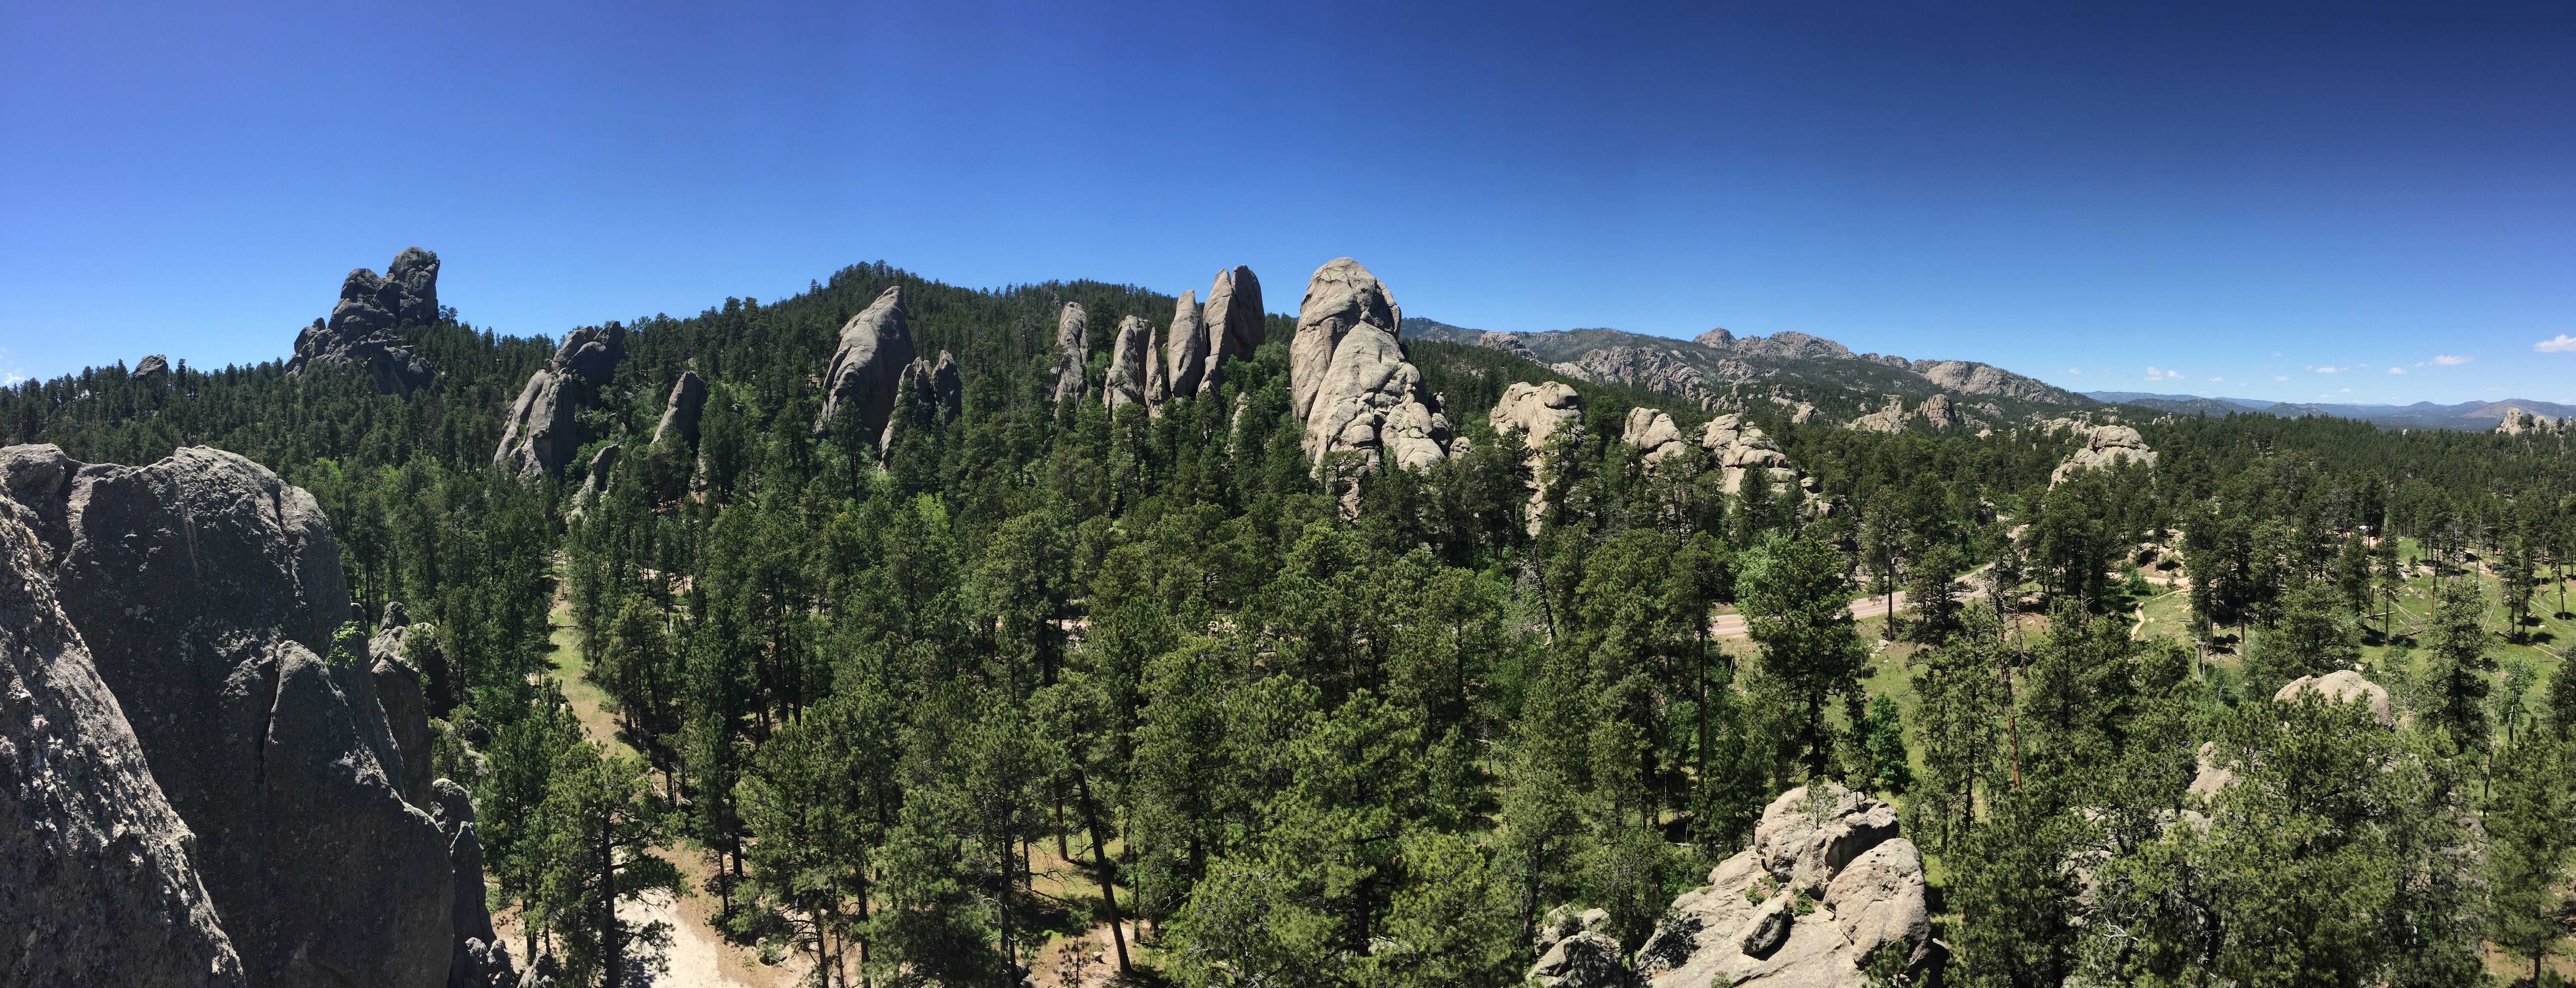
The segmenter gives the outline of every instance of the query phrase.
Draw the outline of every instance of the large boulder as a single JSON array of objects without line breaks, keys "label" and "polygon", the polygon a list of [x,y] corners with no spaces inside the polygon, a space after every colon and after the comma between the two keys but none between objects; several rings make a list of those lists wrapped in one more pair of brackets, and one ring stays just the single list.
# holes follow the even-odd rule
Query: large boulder
[{"label": "large boulder", "polygon": [[1249,360],[1266,339],[1267,326],[1261,289],[1257,279],[1246,265],[1216,273],[1201,319],[1203,330],[1207,335],[1206,369],[1200,378],[1199,393],[1214,393],[1220,385],[1222,364],[1228,360]]},{"label": "large boulder", "polygon": [[2366,702],[2376,720],[2383,725],[2394,725],[2393,712],[2389,691],[2384,687],[2368,680],[2355,670],[2336,670],[2321,676],[2302,676],[2282,686],[2273,697],[2275,702],[2284,703],[2299,702],[2304,696],[2332,703]]},{"label": "large boulder", "polygon": [[580,408],[595,401],[597,390],[612,379],[616,365],[624,360],[626,329],[614,320],[601,326],[579,328],[568,334],[548,363],[532,374],[512,408],[493,461],[527,478],[557,475],[586,441],[577,414]]},{"label": "large boulder", "polygon": [[1194,290],[1185,290],[1176,302],[1175,312],[1167,336],[1167,351],[1164,355],[1169,393],[1175,397],[1188,397],[1197,395],[1207,372],[1207,357],[1211,346]]},{"label": "large boulder", "polygon": [[171,369],[165,355],[155,354],[142,358],[130,374],[130,379],[139,381],[155,379],[166,376]]},{"label": "large boulder", "polygon": [[1920,851],[1898,833],[1893,809],[1881,801],[1826,783],[1820,788],[1799,787],[1773,800],[1757,826],[1753,846],[1727,859],[1710,872],[1709,884],[1678,897],[1635,958],[1635,972],[1657,988],[1696,988],[1713,983],[1861,988],[1872,983],[1863,968],[1882,949],[1909,970],[1923,966],[1933,952]]},{"label": "large boulder", "polygon": [[34,497],[51,499],[66,481],[63,460],[23,456],[31,447],[13,447],[0,481],[0,596],[0,930],[0,983],[19,985],[110,985],[168,988],[246,985],[242,962],[208,895],[193,859],[195,836],[164,796],[119,703],[98,674],[82,639],[61,610],[46,570],[51,552],[28,526],[33,514],[10,499],[24,486]]},{"label": "large boulder", "polygon": [[425,733],[401,696],[392,701],[407,723],[393,726],[365,645],[334,640],[351,612],[334,539],[315,499],[255,463],[226,452],[195,446],[146,467],[76,464],[48,445],[0,450],[12,480],[8,495],[36,518],[61,611],[88,645],[101,682],[114,694],[155,781],[197,842],[190,854],[250,986],[434,986],[445,980],[452,950],[449,845],[427,812],[403,798],[413,773],[402,749]]},{"label": "large boulder", "polygon": [[1665,460],[1682,452],[1688,447],[1679,428],[1669,414],[1657,409],[1638,407],[1631,409],[1624,426],[1622,438],[1626,444],[1644,450],[1642,458],[1650,469]]},{"label": "large boulder", "polygon": [[2052,472],[2052,485],[2061,482],[2078,472],[2086,469],[2109,470],[2121,461],[2151,467],[2156,463],[2156,453],[2149,449],[2136,429],[2123,425],[2100,425],[2089,428],[2085,446],[2076,451]]},{"label": "large boulder", "polygon": [[416,356],[394,331],[404,325],[432,325],[439,319],[436,285],[439,263],[435,254],[412,246],[397,255],[382,278],[369,269],[355,269],[345,278],[339,299],[327,321],[319,318],[299,335],[286,370],[293,375],[311,366],[353,367],[367,372],[383,392],[406,394],[427,384],[435,374],[428,364]]},{"label": "large boulder", "polygon": [[826,432],[844,413],[851,418],[847,424],[861,437],[878,437],[883,433],[894,407],[903,372],[917,357],[909,327],[903,287],[897,284],[884,290],[872,303],[845,323],[834,355],[824,376],[825,402],[813,428],[817,436]]},{"label": "large boulder", "polygon": [[1086,393],[1087,387],[1085,376],[1088,356],[1087,312],[1079,303],[1066,303],[1060,313],[1056,335],[1055,380],[1053,399],[1059,405],[1068,400],[1077,400]]},{"label": "large boulder", "polygon": [[1422,469],[1448,458],[1451,425],[1423,384],[1419,370],[1409,363],[1396,334],[1401,312],[1378,280],[1355,261],[1343,257],[1318,268],[1305,297],[1291,351],[1292,407],[1305,423],[1303,442],[1307,457],[1318,464],[1334,452],[1360,452],[1362,472],[1373,472],[1389,462],[1406,469]]},{"label": "large boulder", "polygon": [[684,371],[671,387],[664,412],[657,425],[652,442],[655,447],[666,449],[694,448],[698,437],[699,422],[707,395],[707,384],[693,371]]},{"label": "large boulder", "polygon": [[1580,430],[1581,414],[1579,394],[1564,383],[1551,381],[1542,383],[1516,382],[1509,385],[1488,416],[1488,424],[1498,433],[1516,428],[1520,430],[1524,444],[1531,451],[1540,450],[1559,431]]},{"label": "large boulder", "polygon": [[1104,382],[1104,404],[1112,416],[1123,406],[1149,404],[1149,366],[1154,364],[1151,323],[1140,316],[1129,315],[1122,318],[1116,329],[1112,344],[1112,354]]}]

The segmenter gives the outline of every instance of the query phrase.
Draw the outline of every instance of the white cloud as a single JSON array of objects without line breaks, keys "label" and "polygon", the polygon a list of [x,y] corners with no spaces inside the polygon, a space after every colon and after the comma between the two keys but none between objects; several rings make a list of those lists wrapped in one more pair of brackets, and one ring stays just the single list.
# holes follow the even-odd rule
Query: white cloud
[{"label": "white cloud", "polygon": [[2290,380],[2288,376],[2277,376],[2273,379],[2277,382],[2284,382]]},{"label": "white cloud", "polygon": [[2431,362],[2438,366],[2455,366],[2469,363],[2476,359],[2472,356],[2448,355],[2437,355]]},{"label": "white cloud", "polygon": [[2354,390],[2348,387],[2339,389],[2339,393],[2350,393]]},{"label": "white cloud", "polygon": [[2346,367],[2326,366],[2318,367],[2312,365],[2309,369],[2322,374],[2332,374],[2341,372],[2350,368]]},{"label": "white cloud", "polygon": [[2224,382],[2223,376],[2214,375],[2209,379],[2213,382]]},{"label": "white cloud", "polygon": [[2404,367],[2392,366],[2387,369],[2387,373],[2394,375],[2402,375],[2407,372]]},{"label": "white cloud", "polygon": [[2182,380],[2188,376],[2179,371],[2163,370],[2153,366],[2148,366],[2145,379],[2149,381],[2168,380]]},{"label": "white cloud", "polygon": [[2555,353],[2576,353],[2576,335],[2561,334],[2551,339],[2536,342],[2533,346],[2534,352]]},{"label": "white cloud", "polygon": [[2068,368],[2067,373],[2071,375],[2081,375],[2083,372],[2078,368]]}]

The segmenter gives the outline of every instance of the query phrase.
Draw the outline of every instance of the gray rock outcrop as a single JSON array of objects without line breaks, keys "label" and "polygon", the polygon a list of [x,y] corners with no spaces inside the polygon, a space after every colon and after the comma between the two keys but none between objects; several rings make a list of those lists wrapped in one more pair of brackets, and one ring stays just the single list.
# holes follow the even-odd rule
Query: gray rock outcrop
[{"label": "gray rock outcrop", "polygon": [[1713,418],[1702,430],[1700,444],[1712,453],[1714,462],[1722,469],[1722,489],[1729,494],[1740,493],[1746,476],[1766,477],[1777,487],[1784,485],[1793,488],[1800,484],[1800,474],[1791,466],[1787,457],[1762,429],[1743,420],[1742,415],[1730,413]]},{"label": "gray rock outcrop", "polygon": [[2151,467],[2156,463],[2156,453],[2148,448],[2138,431],[2126,425],[2102,425],[2090,427],[2085,447],[2076,451],[2052,472],[2052,486],[2085,469],[2110,470],[2120,461]]},{"label": "gray rock outcrop", "polygon": [[1206,372],[1200,378],[1199,393],[1213,393],[1221,384],[1221,368],[1227,360],[1248,360],[1266,340],[1267,328],[1263,298],[1259,282],[1248,265],[1217,272],[1202,314],[1202,325],[1208,339]]},{"label": "gray rock outcrop", "polygon": [[1849,423],[1848,427],[1855,430],[1884,433],[1898,433],[1904,431],[1907,416],[1904,411],[1901,395],[1884,395],[1885,403],[1879,410],[1862,416]]},{"label": "gray rock outcrop", "polygon": [[[2520,435],[2526,432],[2549,432],[2555,424],[2549,417],[2530,412],[2517,406],[2505,408],[2501,421],[2494,432],[2507,435]],[[139,368],[136,376],[142,376]]]},{"label": "gray rock outcrop", "polygon": [[1189,397],[1199,394],[1206,374],[1211,341],[1203,323],[1195,290],[1186,290],[1176,301],[1175,312],[1167,336],[1164,356],[1169,392],[1172,397]]},{"label": "gray rock outcrop", "polygon": [[1087,312],[1079,303],[1066,303],[1060,313],[1056,334],[1055,383],[1052,399],[1059,405],[1069,400],[1079,400],[1086,392],[1085,370],[1088,358]]},{"label": "gray rock outcrop", "polygon": [[1683,452],[1688,447],[1679,428],[1670,415],[1660,410],[1639,407],[1630,409],[1623,433],[1623,442],[1646,451],[1641,456],[1650,469],[1667,459]]},{"label": "gray rock outcrop", "polygon": [[860,437],[877,438],[883,434],[894,407],[904,370],[917,358],[909,328],[903,286],[897,285],[886,288],[872,303],[845,323],[834,355],[824,376],[825,402],[814,426],[817,436],[834,427],[836,420],[846,415],[849,421],[842,424]]},{"label": "gray rock outcrop", "polygon": [[1622,945],[1604,931],[1608,917],[1606,910],[1592,909],[1576,915],[1562,906],[1551,909],[1541,922],[1534,942],[1540,956],[1524,980],[1546,988],[1634,988],[1642,983],[1623,961]]},{"label": "gray rock outcrop", "polygon": [[[1706,411],[1718,402],[1717,383],[1670,351],[1645,347],[1619,346],[1587,351],[1574,361],[1552,364],[1551,369],[1567,376],[1597,384],[1616,385],[1663,393],[1689,399]],[[1734,360],[1721,360],[1717,365],[1728,381],[1750,380],[1757,374],[1750,366]]]},{"label": "gray rock outcrop", "polygon": [[286,370],[297,375],[310,366],[353,367],[367,372],[384,393],[407,394],[431,381],[434,370],[414,354],[394,331],[402,325],[432,325],[439,319],[436,286],[439,262],[435,254],[413,246],[396,255],[383,278],[368,269],[355,269],[345,278],[340,297],[327,321],[319,318],[299,335]]},{"label": "gray rock outcrop", "polygon": [[1993,395],[2050,404],[2068,404],[2077,402],[2073,396],[2033,379],[1982,363],[1963,361],[1913,360],[1907,367],[1945,390],[1965,395]]},{"label": "gray rock outcrop", "polygon": [[59,606],[45,564],[60,552],[45,545],[29,527],[34,514],[11,500],[19,489],[46,500],[68,480],[61,458],[28,455],[42,446],[0,449],[0,588],[0,820],[0,945],[0,983],[27,985],[125,985],[162,988],[246,985],[241,958],[222,925],[192,857],[196,837],[165,798],[116,698],[99,676],[86,646]]},{"label": "gray rock outcrop", "polygon": [[953,421],[962,413],[962,384],[956,361],[943,349],[935,362],[927,358],[916,358],[902,371],[893,413],[889,416],[878,444],[881,454],[893,450],[903,428],[934,428]]},{"label": "gray rock outcrop", "polygon": [[1757,336],[1737,337],[1726,329],[1717,328],[1694,337],[1694,342],[1735,356],[1785,360],[1822,359],[1853,359],[1854,354],[1838,342],[1795,331],[1784,331],[1767,337]]},{"label": "gray rock outcrop", "polygon": [[1947,394],[1936,394],[1926,399],[1915,411],[1934,429],[1948,429],[1961,425],[1961,419],[1953,400]]},{"label": "gray rock outcrop", "polygon": [[615,366],[625,358],[625,328],[611,321],[603,326],[580,328],[568,334],[552,359],[531,376],[512,408],[493,462],[514,471],[524,479],[559,474],[585,441],[577,415],[580,408],[594,400],[597,389],[611,380]]},{"label": "gray rock outcrop", "polygon": [[1543,449],[1546,443],[1560,431],[1579,431],[1581,424],[1580,396],[1571,387],[1557,381],[1540,383],[1518,382],[1509,385],[1488,416],[1488,424],[1498,433],[1516,428],[1520,430],[1525,447],[1533,452]]},{"label": "gray rock outcrop", "polygon": [[1527,345],[1519,333],[1492,331],[1482,331],[1477,341],[1477,345],[1484,348],[1497,350],[1529,360],[1536,361],[1540,359]]},{"label": "gray rock outcrop", "polygon": [[692,371],[684,371],[671,387],[664,412],[656,427],[652,442],[655,447],[670,450],[683,450],[695,447],[699,433],[699,422],[708,392],[705,382]]},{"label": "gray rock outcrop", "polygon": [[313,497],[240,456],[202,447],[185,448],[149,466],[81,465],[49,445],[2,449],[11,500],[33,518],[62,615],[87,645],[100,680],[114,696],[156,783],[195,841],[189,854],[251,987],[361,984],[427,988],[445,982],[453,950],[449,845],[425,810],[403,798],[419,777],[403,750],[426,736],[407,696],[386,697],[364,647],[354,656],[333,635],[349,617],[349,598],[328,524]]},{"label": "gray rock outcrop", "polygon": [[1290,354],[1292,410],[1305,424],[1303,446],[1310,460],[1320,464],[1332,452],[1361,452],[1363,473],[1390,464],[1420,470],[1448,458],[1451,427],[1436,398],[1424,389],[1420,371],[1407,361],[1395,330],[1401,315],[1382,283],[1355,261],[1341,257],[1317,269],[1304,296]]},{"label": "gray rock outcrop", "polygon": [[1154,364],[1151,323],[1139,316],[1130,315],[1123,317],[1116,328],[1112,343],[1112,354],[1104,382],[1104,404],[1112,416],[1123,406],[1148,404],[1149,365]]},{"label": "gray rock outcrop", "polygon": [[133,380],[148,380],[167,376],[171,369],[165,355],[155,354],[142,358],[129,376]]},{"label": "gray rock outcrop", "polygon": [[2347,669],[2334,671],[2321,676],[2302,676],[2281,687],[2273,696],[2274,702],[2287,703],[2299,701],[2304,694],[2333,703],[2343,703],[2358,700],[2366,702],[2376,720],[2383,725],[2394,725],[2390,694],[2386,688],[2367,679],[2357,671]]},{"label": "gray rock outcrop", "polygon": [[1913,843],[1898,835],[1895,809],[1880,801],[1827,783],[1813,800],[1807,787],[1790,790],[1770,803],[1756,829],[1752,846],[1713,868],[1707,885],[1678,897],[1635,958],[1635,973],[1657,988],[1696,988],[1713,983],[1862,988],[1871,982],[1862,969],[1874,953],[1886,949],[1909,970],[1919,970],[1933,954],[1922,860]]}]

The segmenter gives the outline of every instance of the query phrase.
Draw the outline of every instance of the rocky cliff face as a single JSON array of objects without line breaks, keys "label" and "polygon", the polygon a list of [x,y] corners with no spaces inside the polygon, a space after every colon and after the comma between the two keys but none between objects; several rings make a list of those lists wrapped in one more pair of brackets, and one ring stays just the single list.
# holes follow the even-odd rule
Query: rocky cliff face
[{"label": "rocky cliff face", "polygon": [[1206,375],[1211,341],[1202,317],[1195,290],[1185,290],[1176,301],[1175,311],[1166,339],[1165,361],[1167,383],[1172,397],[1190,397],[1198,395]]},{"label": "rocky cliff face", "polygon": [[1266,341],[1267,328],[1262,294],[1258,280],[1248,266],[1238,266],[1216,274],[1201,318],[1203,330],[1207,335],[1206,371],[1200,377],[1199,393],[1213,393],[1221,385],[1221,366],[1226,360],[1247,359]]},{"label": "rocky cliff face", "polygon": [[1149,400],[1149,367],[1154,364],[1151,323],[1139,316],[1129,315],[1122,319],[1116,329],[1112,344],[1112,355],[1104,383],[1104,401],[1107,409],[1113,415],[1122,407],[1129,405],[1160,404]]},{"label": "rocky cliff face", "polygon": [[439,263],[435,254],[412,246],[396,256],[382,278],[364,267],[350,272],[328,321],[319,318],[299,335],[286,371],[299,374],[309,366],[355,367],[367,371],[383,392],[406,394],[429,383],[435,372],[411,351],[393,330],[404,325],[430,325],[438,320],[436,285]]},{"label": "rocky cliff face", "polygon": [[[1715,406],[1720,396],[1717,382],[1667,350],[1628,346],[1589,350],[1575,361],[1554,363],[1550,369],[1588,383],[1618,385],[1669,394],[1693,400],[1703,411]],[[1750,380],[1758,373],[1738,360],[1721,360],[1716,365],[1723,382]]]},{"label": "rocky cliff face", "polygon": [[1670,415],[1660,410],[1638,407],[1630,410],[1623,433],[1623,441],[1644,451],[1642,458],[1651,470],[1664,460],[1683,452],[1687,447],[1679,428]]},{"label": "rocky cliff face", "polygon": [[2052,472],[2052,485],[2063,481],[2077,472],[2086,469],[2110,470],[2120,460],[2151,467],[2156,463],[2156,453],[2148,448],[2140,434],[2132,427],[2121,425],[2103,425],[2090,428],[2085,447],[2079,449]]},{"label": "rocky cliff face", "polygon": [[555,475],[576,454],[584,441],[577,414],[613,376],[615,367],[625,358],[625,329],[620,323],[611,322],[599,327],[585,327],[569,333],[547,365],[533,374],[512,407],[494,463],[514,469],[523,479]]},{"label": "rocky cliff face", "polygon": [[1743,420],[1741,415],[1732,413],[1715,417],[1703,429],[1699,444],[1711,452],[1716,463],[1723,470],[1722,488],[1728,494],[1740,493],[1746,477],[1766,478],[1776,486],[1797,487],[1801,481],[1800,475],[1791,466],[1787,457],[1762,429]]},{"label": "rocky cliff face", "polygon": [[63,482],[63,462],[15,446],[0,453],[0,515],[0,819],[0,928],[0,982],[29,985],[129,985],[150,988],[246,985],[241,959],[221,923],[192,858],[195,836],[165,798],[116,698],[99,677],[84,642],[62,612],[45,570],[54,552],[27,526],[38,519],[7,496],[22,486],[47,499]]},{"label": "rocky cliff face", "polygon": [[1448,458],[1451,427],[1436,398],[1424,390],[1419,370],[1407,361],[1394,331],[1401,315],[1382,283],[1355,261],[1341,257],[1316,270],[1303,301],[1290,355],[1292,409],[1306,424],[1303,442],[1308,457],[1320,464],[1328,454],[1345,451],[1363,453],[1362,471],[1374,471],[1387,463],[1418,470]]},{"label": "rocky cliff face", "polygon": [[684,371],[673,385],[667,398],[665,410],[657,425],[652,442],[655,447],[670,450],[694,448],[698,437],[700,419],[707,395],[706,383],[692,371]]},{"label": "rocky cliff face", "polygon": [[[195,842],[186,847],[214,914],[238,955],[242,982],[252,988],[362,984],[426,988],[445,982],[453,949],[450,844],[426,810],[406,797],[425,790],[426,723],[421,718],[417,675],[334,641],[350,610],[333,537],[314,499],[249,460],[200,446],[144,467],[78,464],[50,445],[0,449],[9,476],[8,499],[42,546],[40,570],[121,713],[152,779]],[[166,826],[141,840],[185,841]]]},{"label": "rocky cliff face", "polygon": [[1831,784],[1790,790],[1770,803],[1755,831],[1753,845],[1711,870],[1709,884],[1678,897],[1629,965],[1618,965],[1617,943],[1598,933],[1561,934],[1548,946],[1529,977],[1568,988],[1645,983],[1658,988],[1698,988],[1710,984],[1858,988],[1874,983],[1868,969],[1875,965],[1897,973],[1919,974],[1934,957],[1920,851],[1900,835],[1893,806]]},{"label": "rocky cliff face", "polygon": [[892,414],[903,372],[916,359],[902,285],[888,287],[867,307],[844,324],[835,353],[824,376],[825,401],[813,431],[821,436],[845,413],[858,436],[881,437]]},{"label": "rocky cliff face", "polygon": [[1855,430],[1884,433],[1898,433],[1904,431],[1906,416],[1900,395],[1885,395],[1885,403],[1879,410],[1852,420],[1847,427]]},{"label": "rocky cliff face", "polygon": [[1088,354],[1087,311],[1078,303],[1066,303],[1060,313],[1056,335],[1055,381],[1053,399],[1057,404],[1081,398],[1087,391],[1085,373]]}]

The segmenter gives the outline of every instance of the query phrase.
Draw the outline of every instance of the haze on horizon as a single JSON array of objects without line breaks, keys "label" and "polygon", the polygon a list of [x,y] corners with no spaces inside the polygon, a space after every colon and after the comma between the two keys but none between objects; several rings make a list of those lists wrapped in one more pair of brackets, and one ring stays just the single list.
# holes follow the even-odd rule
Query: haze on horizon
[{"label": "haze on horizon", "polygon": [[1175,5],[485,5],[225,9],[108,3],[0,10],[0,381],[165,353],[203,368],[284,357],[298,327],[327,312],[343,275],[417,243],[443,258],[441,296],[468,321],[516,335],[791,293],[847,264],[878,260],[963,286],[1083,278],[1201,291],[1220,265],[1251,264],[1294,310],[1293,285],[1329,257],[1357,256],[1402,294],[1409,314],[1488,330],[1609,326],[1658,334],[1809,332],[1866,351],[1985,361],[2068,388],[2350,403],[2530,399],[2576,403],[2576,59],[2576,6],[2536,3],[2460,7],[2181,4],[2118,10],[2053,6],[1733,5],[1718,9],[1311,5],[1271,12]]}]

